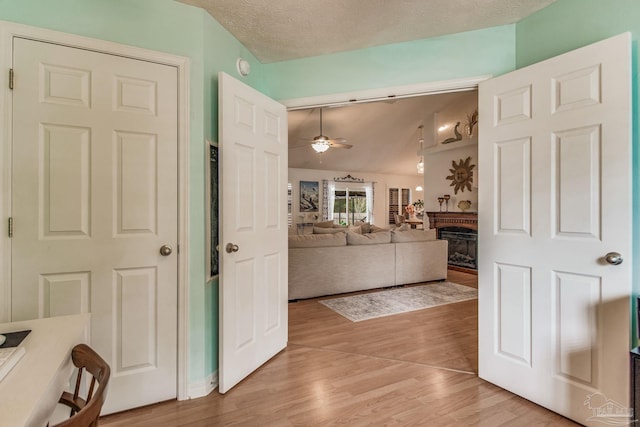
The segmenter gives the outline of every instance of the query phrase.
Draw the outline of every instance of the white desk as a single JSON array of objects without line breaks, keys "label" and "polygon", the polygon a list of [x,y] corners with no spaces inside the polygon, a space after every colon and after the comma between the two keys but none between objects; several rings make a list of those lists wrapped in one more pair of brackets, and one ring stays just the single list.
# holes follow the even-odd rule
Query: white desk
[{"label": "white desk", "polygon": [[68,385],[73,369],[70,357],[71,349],[77,344],[86,342],[90,317],[89,314],[76,315],[0,324],[0,333],[29,329],[33,331],[22,341],[27,353],[22,358],[0,383],[0,426],[45,426],[64,388]]}]

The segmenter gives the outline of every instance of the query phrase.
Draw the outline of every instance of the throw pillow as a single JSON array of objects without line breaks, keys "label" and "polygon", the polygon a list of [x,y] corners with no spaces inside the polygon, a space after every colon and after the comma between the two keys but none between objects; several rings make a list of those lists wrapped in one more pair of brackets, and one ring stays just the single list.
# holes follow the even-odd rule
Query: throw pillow
[{"label": "throw pillow", "polygon": [[290,235],[288,241],[288,248],[301,248],[324,247],[346,246],[346,234],[342,232],[343,233],[310,235]]},{"label": "throw pillow", "polygon": [[363,234],[363,231],[362,226],[357,225],[353,225],[348,227],[347,231],[359,234]]},{"label": "throw pillow", "polygon": [[385,228],[378,227],[374,225],[370,225],[370,233],[386,232],[390,231],[389,229]]},{"label": "throw pillow", "polygon": [[390,243],[391,239],[390,232],[381,232],[375,233],[359,234],[351,232],[347,232],[347,245],[360,245],[379,244]]},{"label": "throw pillow", "polygon": [[370,223],[362,221],[355,221],[353,225],[356,226],[360,226],[363,234],[372,232],[371,231],[371,229],[372,225]]}]

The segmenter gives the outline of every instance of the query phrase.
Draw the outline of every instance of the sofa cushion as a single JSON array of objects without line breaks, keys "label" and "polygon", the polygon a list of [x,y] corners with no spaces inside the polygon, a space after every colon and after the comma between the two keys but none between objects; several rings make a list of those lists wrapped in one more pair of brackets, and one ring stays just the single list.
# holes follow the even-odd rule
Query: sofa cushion
[{"label": "sofa cushion", "polygon": [[290,235],[288,239],[288,248],[302,248],[325,247],[346,246],[347,242],[345,232],[340,233],[328,234],[294,235]]},{"label": "sofa cushion", "polygon": [[427,230],[391,230],[391,242],[393,243],[416,242],[434,240],[436,240],[436,229],[431,229]]},{"label": "sofa cushion", "polygon": [[324,234],[334,234],[342,232],[345,233],[346,229],[335,228],[331,228],[319,227],[315,226],[313,229],[313,234],[319,235]]},{"label": "sofa cushion", "polygon": [[347,232],[346,239],[347,237],[347,245],[358,245],[379,244],[390,243],[391,239],[390,232],[381,232],[375,233],[359,234],[351,232]]},{"label": "sofa cushion", "polygon": [[328,221],[318,222],[313,225],[316,227],[327,228],[331,228],[334,226],[334,222],[332,220]]},{"label": "sofa cushion", "polygon": [[313,229],[313,234],[332,234],[349,231],[360,234],[362,234],[362,230],[360,226],[350,226],[348,227],[331,228],[315,227]]}]

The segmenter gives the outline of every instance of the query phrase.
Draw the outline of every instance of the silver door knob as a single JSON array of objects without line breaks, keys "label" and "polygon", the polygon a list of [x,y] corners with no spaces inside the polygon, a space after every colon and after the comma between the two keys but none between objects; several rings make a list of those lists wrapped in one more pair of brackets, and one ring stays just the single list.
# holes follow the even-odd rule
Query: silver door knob
[{"label": "silver door knob", "polygon": [[605,259],[607,263],[614,265],[618,265],[622,263],[623,259],[620,253],[615,252],[611,252],[607,254],[606,253]]},{"label": "silver door knob", "polygon": [[226,246],[226,252],[229,253],[238,252],[239,248],[239,246],[235,244],[229,243]]},{"label": "silver door knob", "polygon": [[172,252],[172,247],[168,245],[163,245],[162,247],[161,245],[160,251],[159,251],[162,256],[169,256]]}]

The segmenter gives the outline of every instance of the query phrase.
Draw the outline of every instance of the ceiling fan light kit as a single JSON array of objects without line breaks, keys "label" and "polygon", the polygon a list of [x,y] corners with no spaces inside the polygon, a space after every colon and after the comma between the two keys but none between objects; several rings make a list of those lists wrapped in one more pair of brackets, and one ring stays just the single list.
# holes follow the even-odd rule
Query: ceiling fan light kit
[{"label": "ceiling fan light kit", "polygon": [[321,137],[317,137],[313,143],[311,145],[314,150],[318,153],[323,153],[327,151],[330,147],[329,141],[328,140]]},{"label": "ceiling fan light kit", "polygon": [[323,134],[323,129],[322,108],[319,109],[320,117],[320,134],[311,140],[307,140],[310,144],[313,149],[316,153],[322,153],[326,152],[330,148],[352,148],[352,145],[346,144],[346,140],[343,138],[330,138]]}]

